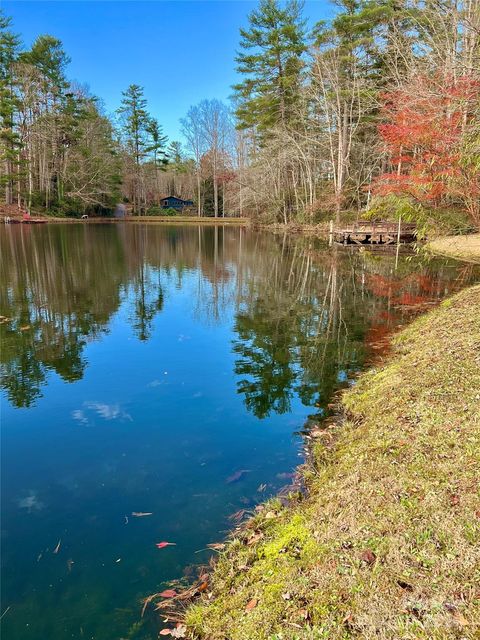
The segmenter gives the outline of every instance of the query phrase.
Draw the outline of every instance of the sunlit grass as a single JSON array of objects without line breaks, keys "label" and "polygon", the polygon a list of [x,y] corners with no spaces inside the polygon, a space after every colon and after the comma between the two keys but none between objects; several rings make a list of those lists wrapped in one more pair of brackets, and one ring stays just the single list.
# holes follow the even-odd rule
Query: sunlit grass
[{"label": "sunlit grass", "polygon": [[284,509],[278,501],[269,503],[233,540],[219,558],[212,580],[212,593],[187,611],[187,622],[195,637],[216,640],[288,640],[366,638],[443,640],[449,638],[472,639],[480,637],[480,285],[459,294],[400,333],[394,341],[393,353],[384,365],[361,376],[356,386],[343,397],[347,419],[337,427],[335,446],[326,448],[319,440],[315,447],[316,466],[308,474],[309,496]]}]

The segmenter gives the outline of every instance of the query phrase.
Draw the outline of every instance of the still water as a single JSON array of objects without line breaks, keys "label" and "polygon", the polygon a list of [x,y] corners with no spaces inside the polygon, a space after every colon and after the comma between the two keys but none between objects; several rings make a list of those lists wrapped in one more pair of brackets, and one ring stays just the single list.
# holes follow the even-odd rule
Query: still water
[{"label": "still water", "polygon": [[[477,269],[441,260],[424,263],[419,258],[402,256],[395,270],[395,256],[327,247],[317,240],[289,238],[234,228],[120,225],[46,225],[39,228],[20,225],[0,229],[2,280],[0,289],[2,390],[2,617],[4,638],[23,640],[154,638],[158,630],[153,614],[140,621],[141,599],[166,587],[170,580],[194,575],[195,567],[208,561],[207,544],[221,540],[232,524],[228,516],[242,508],[248,510],[283,487],[301,458],[303,430],[326,414],[334,392],[349,383],[393,329],[448,294],[480,278]],[[158,550],[159,541],[176,543]],[[135,518],[133,511],[152,514]]]}]

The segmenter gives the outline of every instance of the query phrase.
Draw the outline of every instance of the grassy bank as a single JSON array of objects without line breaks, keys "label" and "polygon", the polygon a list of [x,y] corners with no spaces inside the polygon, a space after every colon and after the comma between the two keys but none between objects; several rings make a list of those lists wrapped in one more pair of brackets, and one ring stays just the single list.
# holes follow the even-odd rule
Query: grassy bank
[{"label": "grassy bank", "polygon": [[277,499],[266,505],[232,540],[220,554],[208,595],[187,611],[187,623],[195,637],[216,640],[268,640],[373,638],[441,640],[451,638],[472,640],[480,635],[480,502],[479,498],[480,456],[480,286],[475,286],[450,299],[397,335],[387,363],[361,376],[356,386],[342,397],[346,418],[342,424],[314,430],[313,463],[304,470],[309,495],[284,508]]},{"label": "grassy bank", "polygon": [[477,263],[480,263],[480,234],[473,234],[468,236],[451,236],[443,237],[433,240],[427,244],[427,249],[436,254],[460,259]]}]

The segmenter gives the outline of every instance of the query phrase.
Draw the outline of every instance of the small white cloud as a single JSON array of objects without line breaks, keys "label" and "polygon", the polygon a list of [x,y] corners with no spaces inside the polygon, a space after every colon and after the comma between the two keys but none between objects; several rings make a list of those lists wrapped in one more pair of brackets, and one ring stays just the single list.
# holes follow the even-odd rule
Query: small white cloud
[{"label": "small white cloud", "polygon": [[146,386],[151,387],[155,387],[160,386],[166,384],[166,382],[167,381],[163,380],[156,379],[152,381]]},{"label": "small white cloud", "polygon": [[73,419],[82,424],[88,424],[88,419],[85,415],[82,409],[76,409],[71,414]]},{"label": "small white cloud", "polygon": [[[108,421],[117,419],[133,421],[131,415],[124,411],[119,404],[110,404],[99,402],[87,401],[83,403],[84,408],[95,412],[100,417]],[[78,409],[72,412],[72,417],[83,424],[88,424],[89,420],[84,410]]]},{"label": "small white cloud", "polygon": [[44,504],[40,501],[35,493],[31,492],[28,496],[19,500],[18,503],[19,508],[26,509],[30,512],[33,510],[38,511],[44,508]]}]

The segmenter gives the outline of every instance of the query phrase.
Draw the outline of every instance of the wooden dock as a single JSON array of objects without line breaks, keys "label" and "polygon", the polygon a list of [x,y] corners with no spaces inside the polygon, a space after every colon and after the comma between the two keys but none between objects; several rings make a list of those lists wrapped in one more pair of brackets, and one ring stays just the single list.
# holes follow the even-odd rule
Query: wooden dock
[{"label": "wooden dock", "polygon": [[399,243],[410,243],[415,241],[416,235],[416,225],[411,223],[401,223],[399,228],[399,224],[395,222],[375,222],[359,221],[361,222],[350,223],[340,227],[334,227],[332,231],[333,240],[338,243],[345,245],[395,245],[399,239]]}]

